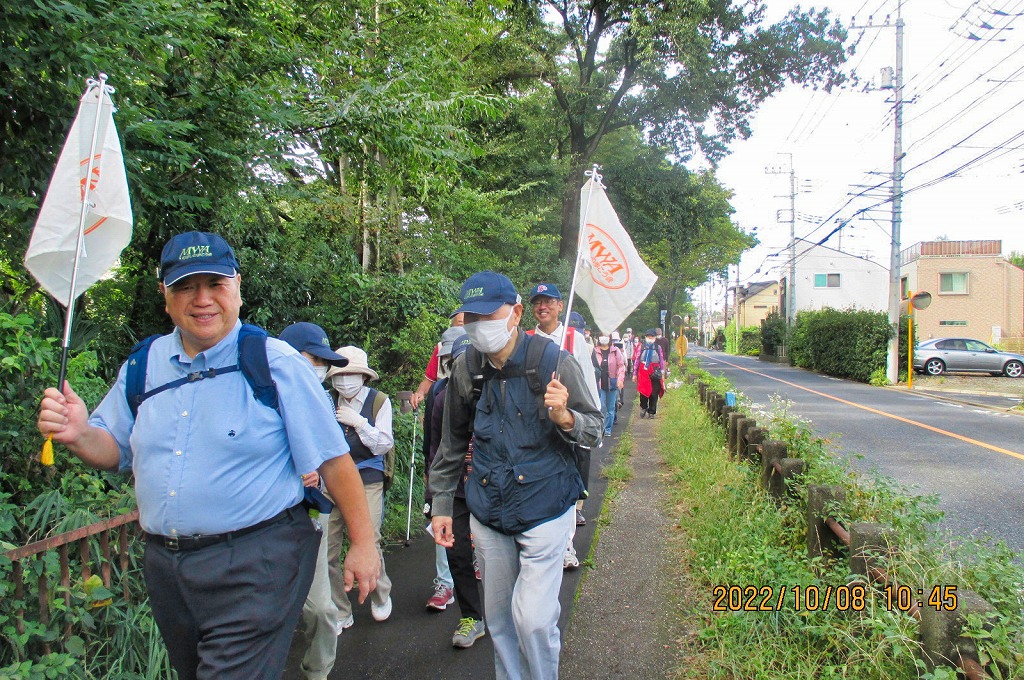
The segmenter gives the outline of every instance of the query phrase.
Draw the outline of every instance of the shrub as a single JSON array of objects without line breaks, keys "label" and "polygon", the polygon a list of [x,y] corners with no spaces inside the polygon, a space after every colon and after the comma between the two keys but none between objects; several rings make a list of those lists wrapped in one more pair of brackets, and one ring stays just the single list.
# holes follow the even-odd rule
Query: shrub
[{"label": "shrub", "polygon": [[795,365],[838,377],[868,382],[873,372],[886,364],[887,344],[893,333],[885,313],[863,310],[840,310],[826,308],[819,310],[798,312],[792,332],[789,356]]},{"label": "shrub", "polygon": [[778,355],[778,349],[786,343],[787,327],[785,319],[777,312],[773,311],[761,323],[761,342],[763,351],[767,354]]},{"label": "shrub", "polygon": [[757,356],[761,350],[761,341],[760,328],[751,326],[739,329],[739,347],[736,346],[737,336],[734,328],[729,329],[725,334],[726,338],[726,351],[729,353],[750,356]]}]

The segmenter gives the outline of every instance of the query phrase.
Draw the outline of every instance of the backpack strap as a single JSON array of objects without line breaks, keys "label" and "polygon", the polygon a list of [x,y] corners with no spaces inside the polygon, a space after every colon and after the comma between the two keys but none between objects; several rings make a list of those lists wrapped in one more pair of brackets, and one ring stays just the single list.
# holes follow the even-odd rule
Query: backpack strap
[{"label": "backpack strap", "polygon": [[145,386],[149,349],[152,342],[160,335],[152,335],[135,344],[131,350],[127,362],[125,392],[126,400],[133,417],[137,416],[139,406],[145,398]]},{"label": "backpack strap", "polygon": [[[257,326],[245,323],[240,329],[238,339],[238,365],[250,386],[256,399],[261,403],[275,410],[279,410],[278,390],[271,375],[266,346],[268,335],[267,331]],[[218,369],[219,372],[226,372],[226,369]]]},{"label": "backpack strap", "polygon": [[279,411],[279,403],[277,389],[271,375],[266,349],[267,331],[255,325],[243,324],[238,335],[238,364],[194,372],[145,392],[148,355],[151,344],[160,335],[152,335],[137,343],[132,349],[127,362],[125,391],[128,405],[133,417],[137,416],[139,407],[143,401],[162,392],[192,382],[234,372],[240,370],[253,391],[255,397],[260,403]]}]

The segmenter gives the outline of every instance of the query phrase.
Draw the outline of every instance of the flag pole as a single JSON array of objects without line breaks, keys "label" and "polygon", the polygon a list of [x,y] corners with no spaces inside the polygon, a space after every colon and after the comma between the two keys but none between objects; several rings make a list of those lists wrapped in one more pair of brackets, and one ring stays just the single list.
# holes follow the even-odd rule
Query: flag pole
[{"label": "flag pole", "polygon": [[[90,208],[89,197],[94,166],[104,96],[114,93],[114,88],[106,84],[108,76],[101,72],[97,79],[87,78],[87,88],[83,98],[92,90],[98,88],[96,111],[85,175],[81,183],[82,202],[80,212],[75,256],[73,262],[66,312],[57,387],[58,392],[63,393],[63,386],[66,378],[75,303],[77,298],[75,291],[78,276],[79,264],[83,248],[85,233],[85,225]],[[52,439],[53,435],[49,434],[44,443],[39,461],[45,466],[52,466],[54,462]]]},{"label": "flag pole", "polygon": [[67,370],[75,301],[77,297],[75,291],[77,283],[79,264],[83,247],[85,232],[85,226],[90,206],[89,197],[93,172],[104,95],[112,94],[114,89],[106,84],[108,76],[104,73],[100,73],[97,80],[91,78],[87,80],[86,97],[91,89],[98,88],[96,111],[85,176],[82,182],[82,203],[80,211],[76,250],[72,270],[63,337],[61,359],[57,387],[58,391],[62,392]]},{"label": "flag pole", "polygon": [[576,258],[565,315],[562,337],[559,344],[561,349],[565,349],[570,325],[570,321],[576,288],[576,281],[582,259],[583,239],[586,225],[590,209],[594,183],[600,184],[602,177],[598,172],[601,167],[597,164],[593,164],[592,169],[583,173],[590,178],[591,185],[588,191],[587,201],[580,224],[577,242]]}]

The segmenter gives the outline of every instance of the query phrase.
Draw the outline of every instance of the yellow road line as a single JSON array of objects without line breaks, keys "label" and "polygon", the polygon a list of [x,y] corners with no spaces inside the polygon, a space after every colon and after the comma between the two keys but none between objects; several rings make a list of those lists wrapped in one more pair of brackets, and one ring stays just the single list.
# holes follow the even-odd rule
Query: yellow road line
[{"label": "yellow road line", "polygon": [[853,402],[800,385],[729,362],[715,356],[699,353],[703,357],[714,360],[743,371],[782,383],[789,386],[885,417],[918,427],[971,444],[1016,458],[1024,461],[1024,454],[1012,451],[919,422]]}]

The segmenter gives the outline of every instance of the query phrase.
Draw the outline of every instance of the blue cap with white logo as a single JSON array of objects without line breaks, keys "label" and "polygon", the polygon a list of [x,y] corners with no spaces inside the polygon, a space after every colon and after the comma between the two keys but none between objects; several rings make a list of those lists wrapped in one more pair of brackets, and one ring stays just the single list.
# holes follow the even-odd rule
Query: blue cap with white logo
[{"label": "blue cap with white logo", "polygon": [[233,278],[239,270],[239,265],[233,250],[221,236],[212,233],[192,231],[172,236],[163,249],[160,260],[159,277],[163,285],[170,286],[191,275],[203,273]]},{"label": "blue cap with white logo", "polygon": [[483,315],[491,314],[505,304],[518,304],[521,299],[510,279],[503,275],[492,271],[483,271],[473,275],[463,284],[460,295],[462,306],[457,309],[455,313],[465,312]]}]

